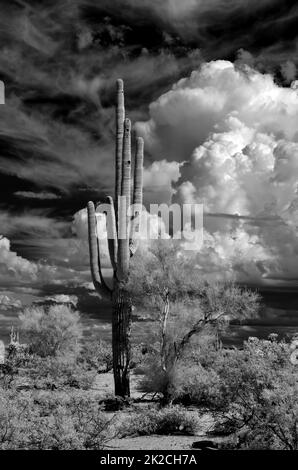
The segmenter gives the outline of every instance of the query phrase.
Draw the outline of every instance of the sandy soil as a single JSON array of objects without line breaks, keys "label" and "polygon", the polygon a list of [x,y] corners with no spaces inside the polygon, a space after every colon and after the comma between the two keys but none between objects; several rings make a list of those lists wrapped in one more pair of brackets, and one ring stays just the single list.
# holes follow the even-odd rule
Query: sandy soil
[{"label": "sandy soil", "polygon": [[132,438],[116,439],[112,440],[106,447],[106,449],[115,450],[190,450],[193,442],[198,439],[194,436],[156,436],[144,436]]},{"label": "sandy soil", "polygon": [[[176,435],[164,436],[159,435],[118,438],[113,439],[106,444],[106,449],[123,450],[187,450],[191,449],[193,442],[204,439],[211,439],[205,434],[214,427],[214,419],[210,414],[199,412],[195,409],[190,409],[186,412],[198,416],[198,420],[199,424],[197,433],[193,436]],[[111,397],[113,393],[113,378],[112,373],[106,373],[97,376],[93,389],[100,393],[103,397],[107,396]],[[146,396],[146,400],[140,404],[134,405],[123,412],[118,412],[114,413],[116,420],[125,420],[129,414],[135,412],[137,408],[150,406],[150,396]],[[137,390],[138,383],[142,378],[138,375],[132,375],[131,380],[131,397],[134,399],[139,399],[145,394]],[[217,440],[212,438],[213,441]]]}]

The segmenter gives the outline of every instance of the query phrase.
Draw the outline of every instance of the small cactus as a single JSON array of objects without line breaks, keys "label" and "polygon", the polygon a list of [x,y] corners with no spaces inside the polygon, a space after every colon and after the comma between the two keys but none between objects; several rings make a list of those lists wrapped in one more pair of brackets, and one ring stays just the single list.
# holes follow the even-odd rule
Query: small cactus
[{"label": "small cactus", "polygon": [[[88,224],[90,265],[92,278],[95,288],[100,295],[113,300],[112,328],[113,365],[115,388],[115,394],[124,397],[130,396],[129,377],[131,316],[132,308],[131,300],[125,286],[128,280],[130,260],[138,247],[136,234],[139,229],[140,218],[142,207],[144,142],[142,138],[137,138],[133,181],[131,175],[132,160],[131,151],[131,121],[125,117],[124,96],[123,82],[120,78],[117,82],[116,131],[115,171],[115,205],[112,196],[107,196],[105,201],[109,207],[109,213],[107,217],[108,246],[110,259],[113,270],[113,282],[111,287],[104,278],[101,266],[101,257],[100,240],[97,233],[96,210],[93,202],[89,202],[87,207],[88,217]],[[133,212],[130,216],[126,210],[133,202]]]}]

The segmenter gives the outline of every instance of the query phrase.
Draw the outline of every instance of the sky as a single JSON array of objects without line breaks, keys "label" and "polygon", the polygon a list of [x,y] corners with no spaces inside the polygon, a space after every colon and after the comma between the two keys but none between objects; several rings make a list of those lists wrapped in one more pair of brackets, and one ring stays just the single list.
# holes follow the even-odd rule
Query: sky
[{"label": "sky", "polygon": [[195,253],[197,265],[205,275],[234,277],[241,281],[256,284],[296,285],[298,280],[297,201],[298,153],[298,73],[298,4],[293,0],[142,0],[106,0],[32,1],[0,0],[0,79],[5,83],[5,105],[0,105],[0,285],[3,292],[2,303],[15,305],[17,295],[58,293],[65,294],[78,288],[90,288],[86,234],[86,204],[88,200],[98,201],[106,194],[112,193],[114,172],[113,159],[115,79],[124,78],[127,112],[134,124],[134,131],[145,139],[145,157],[144,194],[145,202],[204,203],[204,246]]}]

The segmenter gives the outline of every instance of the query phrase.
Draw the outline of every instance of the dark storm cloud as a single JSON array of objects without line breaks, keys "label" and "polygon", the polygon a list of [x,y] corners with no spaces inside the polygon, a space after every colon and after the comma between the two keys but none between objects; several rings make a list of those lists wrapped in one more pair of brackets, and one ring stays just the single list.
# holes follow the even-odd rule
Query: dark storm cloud
[{"label": "dark storm cloud", "polygon": [[183,45],[191,46],[195,44],[202,49],[206,59],[212,59],[235,54],[238,48],[248,48],[257,53],[264,52],[272,53],[272,46],[276,51],[276,61],[280,52],[293,49],[293,41],[297,36],[297,21],[298,9],[296,0],[183,0],[165,0],[161,2],[157,0],[116,0],[112,2],[103,0],[99,2],[86,1],[81,3],[81,10],[86,20],[95,25],[102,14],[107,14],[110,22],[115,25],[123,23],[127,25],[123,35],[131,46],[137,47],[135,39],[139,36],[139,43],[155,49],[170,45],[178,50]]},{"label": "dark storm cloud", "polygon": [[[110,8],[99,10],[90,18],[90,6],[85,2],[2,2],[0,37],[1,44],[0,71],[6,85],[6,105],[0,116],[0,172],[13,180],[13,188],[7,187],[5,199],[9,198],[11,204],[22,205],[22,200],[15,201],[14,195],[19,191],[53,192],[69,203],[69,213],[73,212],[82,206],[77,199],[81,196],[83,205],[92,196],[99,197],[111,188],[113,148],[111,144],[114,120],[113,101],[115,79],[122,76],[126,82],[127,94],[127,106],[133,119],[144,117],[144,108],[157,91],[165,88],[174,79],[198,66],[201,60],[198,51],[183,46],[178,55],[163,46],[163,30],[159,30],[155,51],[146,49],[142,43],[141,31],[132,31],[130,24],[113,24],[112,19],[107,17]],[[148,33],[152,32],[153,24],[149,20]],[[150,33],[146,45],[151,46],[152,41]],[[60,201],[54,206],[59,208],[64,201]],[[139,108],[134,107],[137,99]],[[32,206],[36,204],[32,197]]]}]

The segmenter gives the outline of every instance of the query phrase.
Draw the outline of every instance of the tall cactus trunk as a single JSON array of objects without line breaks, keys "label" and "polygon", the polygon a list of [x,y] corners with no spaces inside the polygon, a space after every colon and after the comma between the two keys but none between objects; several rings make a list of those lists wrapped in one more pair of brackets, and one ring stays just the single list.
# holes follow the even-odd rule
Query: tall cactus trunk
[{"label": "tall cactus trunk", "polygon": [[[138,234],[140,227],[140,217],[142,209],[144,144],[142,138],[137,138],[134,170],[134,174],[132,179],[131,132],[131,121],[125,117],[124,94],[123,82],[120,78],[117,82],[116,127],[115,175],[115,202],[110,195],[106,198],[110,211],[110,216],[107,220],[108,244],[110,259],[114,274],[112,287],[105,281],[101,264],[101,259],[103,255],[100,240],[97,233],[96,212],[100,211],[100,207],[95,208],[94,203],[90,201],[87,208],[88,218],[89,247],[91,275],[95,287],[100,296],[108,298],[113,303],[112,326],[113,366],[114,373],[115,395],[126,397],[130,396],[129,376],[130,356],[130,341],[132,306],[131,299],[126,289],[126,285],[129,278],[129,271],[130,261],[138,246]],[[135,207],[132,215],[127,212],[132,200]],[[106,205],[103,212],[107,214]]]},{"label": "tall cactus trunk", "polygon": [[130,297],[119,282],[114,288],[113,297],[112,337],[113,357],[113,370],[114,376],[115,396],[128,397],[130,396],[130,382],[129,378],[130,370],[131,349],[130,342],[132,305]]}]

